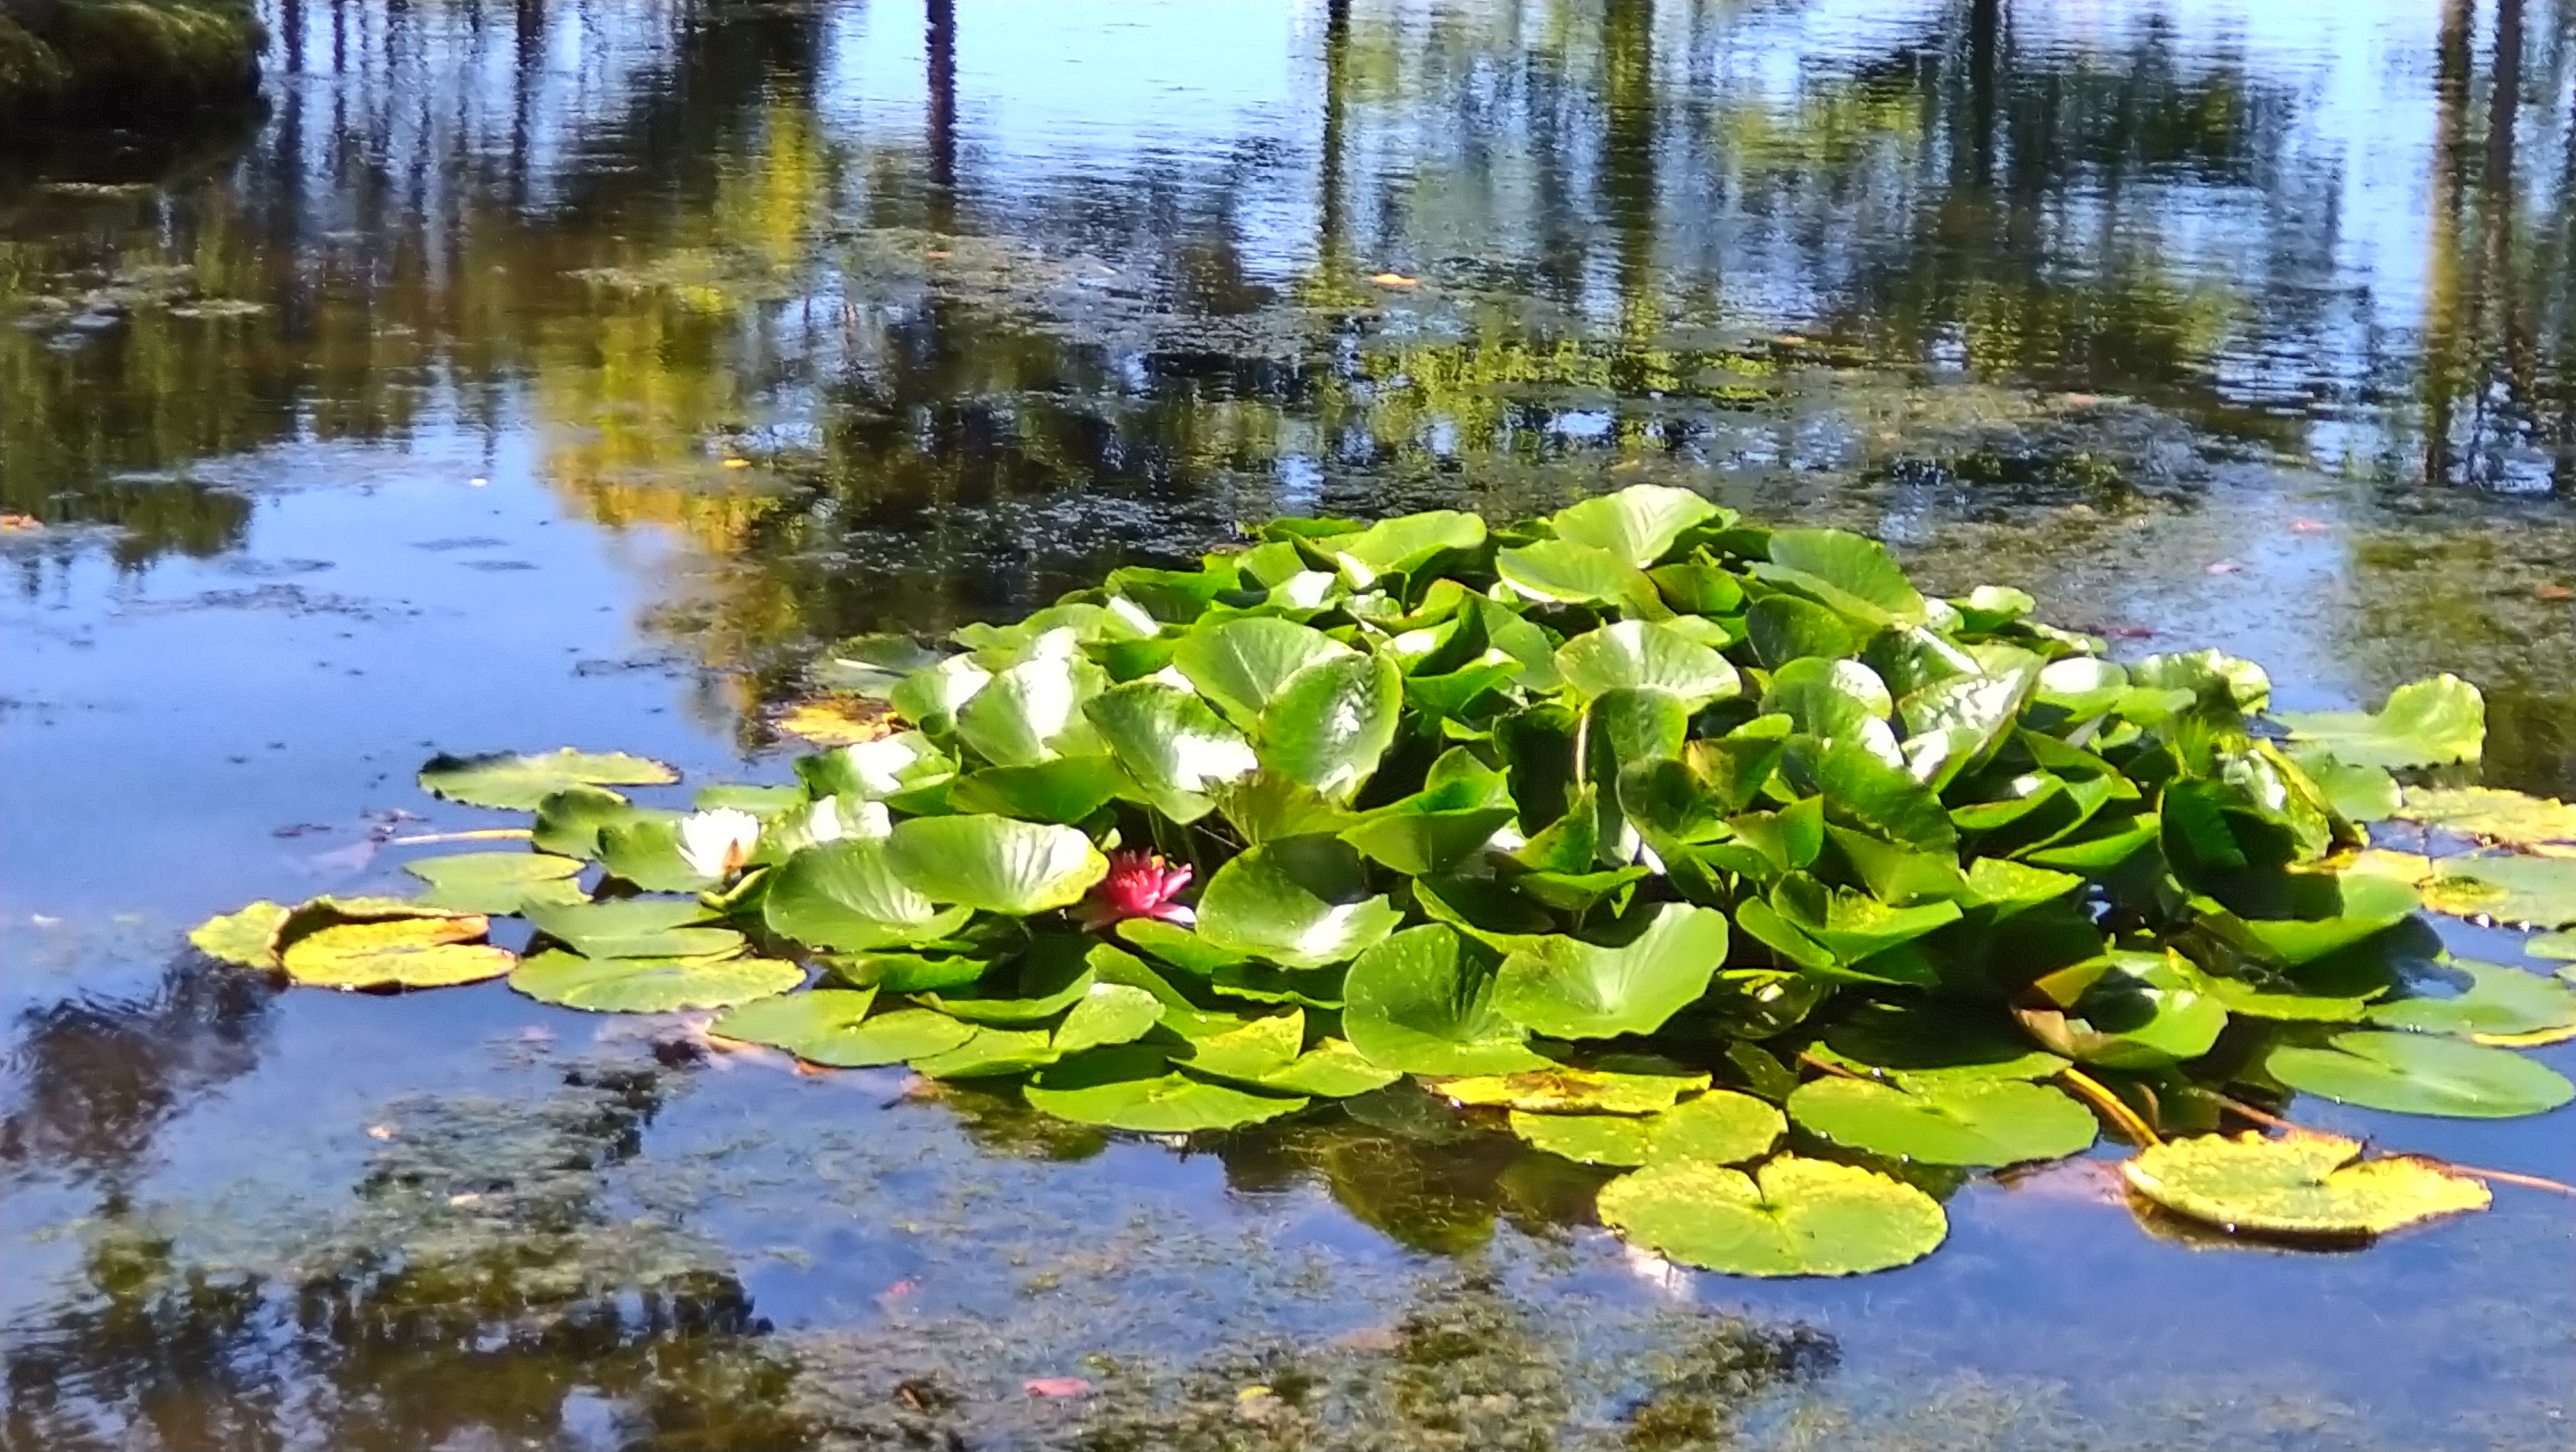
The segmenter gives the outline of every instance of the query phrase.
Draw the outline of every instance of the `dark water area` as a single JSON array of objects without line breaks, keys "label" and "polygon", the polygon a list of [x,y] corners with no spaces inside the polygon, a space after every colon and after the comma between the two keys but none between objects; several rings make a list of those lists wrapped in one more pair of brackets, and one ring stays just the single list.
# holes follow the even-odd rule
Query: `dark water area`
[{"label": "dark water area", "polygon": [[[2286,707],[2375,704],[2394,683],[2449,669],[2488,692],[2488,783],[2576,796],[2576,7],[2536,0],[2326,5],[1175,0],[775,4],[272,0],[263,108],[196,134],[0,141],[0,504],[0,835],[0,1448],[2555,1448],[2576,1439],[2576,1222],[2565,1198],[2504,1187],[2493,1210],[2336,1255],[2224,1245],[2135,1217],[2097,1161],[1948,1186],[1952,1241],[1918,1266],[1857,1280],[1762,1283],[1680,1271],[1626,1251],[1592,1220],[1597,1176],[1394,1091],[1289,1124],[1166,1143],[1051,1124],[1003,1099],[707,1053],[684,1024],[590,1019],[483,986],[399,1000],[275,990],[194,958],[179,931],[238,902],[397,884],[404,834],[491,825],[411,785],[430,752],[575,745],[646,752],[708,777],[780,778],[793,751],[767,723],[824,641],[1018,615],[1118,564],[1183,559],[1265,515],[1467,506],[1504,518],[1630,482],[1680,483],[1756,515],[1868,530],[1945,590],[2005,582],[2133,652],[2216,645],[2267,663]],[[2522,1173],[2576,1178],[2570,1112],[2481,1126],[2301,1102],[2301,1121]],[[2456,945],[2514,962],[2512,935],[2456,928]]]}]

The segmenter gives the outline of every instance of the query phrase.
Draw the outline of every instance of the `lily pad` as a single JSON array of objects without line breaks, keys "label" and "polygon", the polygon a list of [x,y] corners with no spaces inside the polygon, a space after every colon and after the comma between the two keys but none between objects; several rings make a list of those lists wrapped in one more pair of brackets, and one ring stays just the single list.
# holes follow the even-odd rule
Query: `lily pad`
[{"label": "lily pad", "polygon": [[524,915],[540,931],[591,958],[695,958],[738,951],[744,944],[743,935],[731,929],[707,924],[708,911],[694,899],[636,898],[571,904],[529,904]]},{"label": "lily pad", "polygon": [[2049,1077],[2068,1065],[2067,1058],[2037,1048],[2006,1016],[1988,1004],[1935,999],[1917,999],[1903,1002],[1878,1001],[1862,1005],[1848,1018],[1827,1029],[1823,1045],[1840,1062],[1874,1071],[1893,1071],[1918,1082],[1947,1077],[2033,1080]]},{"label": "lily pad", "polygon": [[1354,1046],[1342,1039],[1327,1037],[1283,1067],[1261,1075],[1252,1081],[1260,1087],[1280,1092],[1326,1098],[1347,1098],[1385,1087],[1403,1076],[1397,1071],[1381,1067],[1360,1054]]},{"label": "lily pad", "polygon": [[1404,700],[1403,674],[1395,661],[1383,656],[1350,655],[1322,661],[1293,674],[1267,699],[1256,720],[1256,752],[1264,767],[1331,799],[1348,798],[1372,775],[1395,737]]},{"label": "lily pad", "polygon": [[1117,686],[1086,703],[1085,712],[1119,764],[1137,781],[1156,808],[1180,823],[1193,822],[1211,810],[1210,791],[1253,773],[1260,765],[1246,736],[1224,721],[1191,691],[1148,679]]},{"label": "lily pad", "polygon": [[2485,730],[2484,701],[2476,687],[2447,674],[2397,687],[2379,713],[2339,712],[2275,713],[2301,746],[2321,748],[2349,765],[2400,768],[2476,761],[2481,757]]},{"label": "lily pad", "polygon": [[2268,1072],[2287,1087],[2329,1099],[2393,1112],[2465,1118],[2511,1118],[2543,1113],[2576,1099],[2576,1086],[2547,1066],[2509,1050],[2410,1033],[2361,1030],[2334,1035],[2325,1046],[2287,1045],[2273,1049],[2264,1063]]},{"label": "lily pad", "polygon": [[1768,1153],[1785,1131],[1786,1119],[1777,1107],[1749,1095],[1725,1090],[1716,1090],[1694,1097],[1648,1119],[1647,1157],[1651,1162],[1690,1161],[1713,1164],[1732,1164],[1750,1161]]},{"label": "lily pad", "polygon": [[773,933],[815,947],[855,951],[922,944],[951,937],[966,925],[972,910],[961,906],[944,911],[897,876],[886,841],[874,839],[844,839],[798,850],[772,874],[761,905],[765,922]]},{"label": "lily pad", "polygon": [[1176,1133],[1231,1128],[1275,1118],[1303,1108],[1309,1102],[1305,1097],[1262,1094],[1173,1071],[1166,1053],[1147,1046],[1129,1045],[1098,1050],[1040,1069],[1023,1092],[1030,1103],[1045,1112],[1073,1122],[1150,1133]]},{"label": "lily pad", "polygon": [[2359,1161],[2361,1147],[2356,1141],[2310,1133],[2272,1141],[2250,1131],[2237,1137],[2195,1136],[2152,1146],[2121,1165],[2124,1178],[2138,1193],[2168,1210],[2232,1230],[2311,1236],[2372,1236],[2443,1215],[2485,1209],[2492,1194],[2480,1182],[2412,1157]]},{"label": "lily pad", "polygon": [[1379,1067],[1410,1073],[1464,1075],[1517,1073],[1550,1066],[1525,1045],[1525,1031],[1494,1006],[1494,954],[1443,924],[1429,924],[1401,931],[1365,952],[1352,964],[1345,986],[1344,1031],[1354,1048]]},{"label": "lily pad", "polygon": [[1789,1115],[1801,1126],[1840,1146],[1899,1160],[1945,1165],[1996,1166],[2066,1157],[2092,1145],[2098,1127],[2091,1110],[2056,1089],[2022,1080],[1954,1077],[1899,1085],[1864,1079],[1826,1076],[1801,1085],[1789,1098]]},{"label": "lily pad", "polygon": [[407,864],[405,870],[431,885],[417,900],[429,905],[471,912],[513,914],[529,901],[576,902],[585,896],[574,880],[583,869],[583,863],[573,858],[533,852],[477,852],[421,859]]},{"label": "lily pad", "polygon": [[1330,660],[1353,658],[1353,650],[1312,627],[1277,618],[1253,617],[1195,629],[1181,640],[1174,653],[1174,665],[1199,692],[1237,722],[1248,725],[1259,720],[1290,679],[1307,668]]},{"label": "lily pad", "polygon": [[896,824],[888,841],[888,859],[899,880],[931,901],[1020,917],[1073,904],[1106,875],[1109,863],[1081,831],[1061,825],[1029,822],[982,814],[912,818]]},{"label": "lily pad", "polygon": [[1536,1113],[1516,1109],[1507,1114],[1510,1131],[1537,1148],[1581,1163],[1622,1167],[1638,1166],[1647,1163],[1649,1130],[1647,1119],[1624,1115],[1581,1113]]},{"label": "lily pad", "polygon": [[1851,619],[1870,625],[1921,624],[1927,619],[1927,604],[1884,545],[1860,535],[1838,530],[1792,529],[1772,531],[1769,541],[1769,561],[1752,566],[1755,576],[1803,594]]},{"label": "lily pad", "polygon": [[938,1079],[986,1078],[1022,1074],[1054,1062],[1060,1057],[1053,1045],[1049,1029],[1009,1029],[986,1025],[972,1025],[973,1036],[954,1049],[910,1059],[910,1067],[921,1074]]},{"label": "lily pad", "polygon": [[2522,856],[2497,853],[2483,853],[2432,861],[2430,879],[2423,884],[2423,904],[2441,912],[2549,928],[2576,925],[2576,858]]},{"label": "lily pad", "polygon": [[2576,1026],[2576,993],[2555,979],[2515,968],[2471,962],[2452,962],[2442,965],[2444,976],[2459,974],[2468,980],[2462,991],[2446,996],[2411,996],[2373,1005],[2366,1013],[2368,1021],[2378,1027],[2457,1036],[2522,1036]]},{"label": "lily pad", "polygon": [[1348,845],[1334,838],[1310,836],[1280,839],[1251,848],[1222,866],[1209,882],[1198,907],[1200,938],[1210,945],[1297,968],[1316,968],[1347,961],[1387,937],[1403,918],[1381,895],[1368,895],[1361,857]]},{"label": "lily pad", "polygon": [[1671,1108],[1682,1095],[1707,1088],[1710,1076],[1667,1065],[1639,1065],[1629,1070],[1588,1069],[1565,1066],[1507,1074],[1453,1078],[1434,1083],[1434,1090],[1459,1104],[1504,1107],[1538,1113],[1593,1113],[1643,1116]]},{"label": "lily pad", "polygon": [[2414,788],[2407,789],[2399,817],[2451,832],[2525,849],[2557,845],[2576,847],[2576,804],[2493,788]]},{"label": "lily pad", "polygon": [[1161,1019],[1164,1006],[1145,990],[1127,985],[1094,982],[1086,989],[1054,1031],[1051,1047],[1057,1055],[1069,1056],[1095,1048],[1132,1042],[1150,1031]]},{"label": "lily pad", "polygon": [[1506,584],[1523,597],[1543,602],[1580,603],[1612,602],[1654,597],[1654,586],[1637,567],[1607,550],[1561,538],[1497,551],[1495,571]]},{"label": "lily pad", "polygon": [[1717,506],[1689,490],[1668,486],[1636,485],[1608,495],[1582,501],[1556,512],[1548,522],[1556,538],[1600,550],[1632,566],[1643,568],[1660,560],[1688,530],[1721,514]]},{"label": "lily pad", "polygon": [[525,959],[510,975],[510,987],[540,1001],[593,1012],[646,1013],[722,1008],[789,992],[804,982],[804,970],[792,963],[754,957],[716,956],[670,957],[589,957],[551,950]]},{"label": "lily pad", "polygon": [[211,958],[249,968],[274,969],[280,967],[271,943],[291,912],[287,906],[263,900],[253,903],[233,913],[212,917],[188,933],[189,942]]},{"label": "lily pad", "polygon": [[1625,689],[1661,690],[1682,701],[1686,710],[1694,711],[1741,692],[1741,681],[1734,667],[1719,653],[1668,626],[1643,620],[1622,620],[1571,638],[1556,654],[1557,667],[1568,684],[1587,697]]},{"label": "lily pad", "polygon": [[547,796],[578,786],[657,785],[678,781],[678,772],[663,763],[623,753],[587,753],[564,747],[553,752],[524,754],[500,753],[463,757],[441,754],[425,764],[418,775],[421,786],[434,795],[471,805],[510,810],[535,810]]},{"label": "lily pad", "polygon": [[1687,1158],[1652,1164],[1615,1181],[1601,1191],[1599,1207],[1603,1221],[1637,1243],[1675,1261],[1732,1274],[1756,1276],[1841,1276],[1895,1268],[1926,1256],[1946,1237],[1947,1221],[1938,1203],[1919,1189],[1880,1173],[1832,1162],[1786,1156],[1767,1161],[1753,1174]]},{"label": "lily pad", "polygon": [[1505,959],[1497,975],[1493,1003],[1502,1014],[1536,1032],[1569,1039],[1655,1032],[1676,1012],[1702,995],[1728,952],[1726,917],[1714,909],[1663,903],[1648,911],[1644,928],[1623,944],[1610,946],[1552,934],[1527,943]]},{"label": "lily pad", "polygon": [[347,990],[422,989],[478,982],[508,974],[519,960],[508,951],[482,942],[489,924],[482,916],[435,916],[339,922],[285,940],[278,956],[284,971],[298,984]]},{"label": "lily pad", "polygon": [[871,990],[822,989],[744,1003],[718,1018],[707,1029],[712,1035],[775,1047],[813,1063],[831,1067],[856,1068],[902,1063],[954,1051],[976,1036],[976,1030],[944,1015],[921,1009],[902,1009],[870,1016],[876,994]]}]

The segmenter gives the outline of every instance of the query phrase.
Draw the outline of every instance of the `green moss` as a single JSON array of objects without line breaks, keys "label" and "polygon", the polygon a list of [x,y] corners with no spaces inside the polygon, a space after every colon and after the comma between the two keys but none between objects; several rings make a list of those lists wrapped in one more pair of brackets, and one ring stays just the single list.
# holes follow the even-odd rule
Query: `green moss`
[{"label": "green moss", "polygon": [[172,112],[247,98],[256,91],[265,32],[248,7],[225,0],[65,0],[57,6],[27,13],[25,22],[0,16],[0,113],[73,115],[112,107],[122,117],[143,110]]}]

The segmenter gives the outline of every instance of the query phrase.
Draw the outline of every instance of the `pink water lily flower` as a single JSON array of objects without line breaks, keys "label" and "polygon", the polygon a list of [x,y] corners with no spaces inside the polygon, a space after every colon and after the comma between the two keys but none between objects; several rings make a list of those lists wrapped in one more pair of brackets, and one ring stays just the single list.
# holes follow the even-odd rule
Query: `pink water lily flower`
[{"label": "pink water lily flower", "polygon": [[1108,873],[1086,898],[1080,918],[1084,926],[1098,931],[1128,918],[1148,917],[1187,927],[1196,921],[1192,909],[1171,900],[1191,883],[1195,872],[1188,865],[1172,866],[1161,856],[1131,849],[1110,853]]}]

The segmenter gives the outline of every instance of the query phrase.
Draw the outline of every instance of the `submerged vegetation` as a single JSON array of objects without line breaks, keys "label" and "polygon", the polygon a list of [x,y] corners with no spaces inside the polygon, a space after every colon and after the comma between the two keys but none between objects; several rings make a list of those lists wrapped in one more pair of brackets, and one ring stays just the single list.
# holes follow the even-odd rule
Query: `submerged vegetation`
[{"label": "submerged vegetation", "polygon": [[22,0],[0,7],[0,119],[95,113],[119,117],[251,99],[256,90],[264,31],[248,5],[236,0]]},{"label": "submerged vegetation", "polygon": [[[2294,1128],[2275,1116],[2292,1091],[2391,1111],[2486,1118],[2541,1113],[2576,1098],[2576,1085],[2515,1049],[2576,1035],[2576,991],[2524,969],[2451,960],[2417,916],[2421,906],[2555,927],[2576,923],[2576,815],[2563,805],[2456,783],[2483,750],[2481,695],[2448,675],[2401,688],[2378,713],[2270,714],[2263,670],[2212,651],[2111,663],[2098,640],[2041,623],[2019,590],[1925,598],[1879,543],[1838,530],[1757,528],[1688,491],[1646,485],[1501,529],[1469,513],[1274,521],[1189,570],[1130,567],[1015,624],[843,642],[812,673],[837,706],[805,714],[843,742],[797,761],[793,784],[700,788],[690,811],[641,804],[624,791],[675,782],[659,762],[578,752],[433,759],[421,783],[452,801],[535,813],[529,847],[418,860],[419,896],[256,905],[198,929],[205,952],[322,987],[414,989],[502,978],[536,999],[601,1012],[721,1011],[708,1033],[834,1067],[885,1065],[1008,1087],[1059,1119],[1171,1135],[1270,1121],[1414,1076],[1491,1124],[1565,1158],[1624,1171],[1599,1194],[1603,1221],[1666,1258],[1741,1274],[1849,1274],[1907,1264],[1943,1240],[1942,1193],[1965,1171],[2082,1155],[2106,1128],[2143,1151],[2123,1166],[2131,1190],[2167,1211],[2247,1233],[2356,1238],[2488,1203],[2471,1172]],[[2415,854],[2372,848],[2364,822],[2404,818]],[[525,920],[524,952],[490,941],[500,915]]]}]

